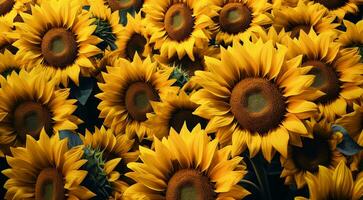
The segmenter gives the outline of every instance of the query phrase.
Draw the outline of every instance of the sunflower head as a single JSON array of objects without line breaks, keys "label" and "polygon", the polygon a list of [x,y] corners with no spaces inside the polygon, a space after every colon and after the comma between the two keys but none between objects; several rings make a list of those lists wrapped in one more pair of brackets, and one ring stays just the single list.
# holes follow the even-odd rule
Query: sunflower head
[{"label": "sunflower head", "polygon": [[[84,150],[88,156],[88,162],[85,166],[92,170],[96,170],[93,176],[90,175],[86,180],[89,187],[87,187],[97,194],[106,198],[110,196],[116,196],[123,193],[129,185],[128,186],[129,179],[124,177],[124,173],[130,171],[126,168],[127,163],[136,161],[138,158],[138,151],[131,151],[134,144],[134,140],[130,140],[126,134],[116,135],[112,129],[106,129],[102,126],[100,129],[96,128],[93,134],[86,130],[85,137],[81,136],[85,147]],[[98,169],[94,169],[96,165]]]},{"label": "sunflower head", "polygon": [[83,185],[96,194],[98,198],[102,198],[104,199],[108,198],[111,194],[112,192],[112,188],[107,176],[106,172],[104,170],[105,166],[105,162],[103,159],[103,152],[98,149],[93,149],[92,147],[86,146],[84,149],[83,159],[87,160],[87,161],[83,167],[83,170],[86,170],[88,173],[83,182]]},{"label": "sunflower head", "polygon": [[325,9],[328,14],[329,12],[329,15],[338,17],[339,19],[343,19],[346,14],[355,14],[359,12],[359,10],[358,5],[362,4],[362,0],[307,0],[311,3],[309,4],[316,4]]},{"label": "sunflower head", "polygon": [[65,2],[65,0],[52,0],[43,2],[39,5],[32,6],[32,15],[25,13],[21,15],[25,22],[16,24],[19,31],[20,39],[14,43],[23,59],[22,60],[28,69],[36,69],[39,73],[43,72],[52,76],[57,82],[67,86],[69,78],[78,85],[80,71],[84,68],[94,68],[89,58],[100,53],[100,50],[94,45],[99,43],[100,39],[91,35],[98,26],[92,24],[94,21],[90,17],[88,12],[81,12],[81,4],[77,1],[73,0]]},{"label": "sunflower head", "polygon": [[156,55],[154,57],[162,66],[164,68],[170,68],[168,67],[178,68],[187,73],[189,77],[195,76],[194,75],[196,71],[201,71],[208,70],[205,61],[204,57],[207,56],[214,57],[218,57],[219,55],[219,48],[216,48],[212,46],[209,47],[206,47],[202,49],[200,48],[194,48],[193,51],[193,56],[191,59],[188,55],[184,55],[181,59],[176,55],[175,55],[171,57],[167,57],[170,56],[166,54]]},{"label": "sunflower head", "polygon": [[0,75],[4,77],[6,77],[12,73],[14,71],[18,73],[19,73],[22,68],[22,64],[19,62],[20,58],[19,59],[19,54],[12,54],[10,51],[6,50],[5,51],[2,55],[2,53],[0,53]]},{"label": "sunflower head", "polygon": [[314,83],[310,86],[321,91],[325,94],[315,100],[319,108],[320,114],[331,121],[334,121],[336,117],[345,114],[348,102],[352,101],[358,98],[363,94],[363,90],[360,86],[363,80],[362,71],[363,64],[360,61],[360,56],[356,50],[352,51],[348,51],[341,48],[339,43],[335,42],[332,34],[326,33],[318,35],[313,30],[308,34],[301,32],[299,40],[289,41],[289,52],[290,56],[303,55],[303,61],[302,66],[311,66],[312,68],[308,73],[315,76]]},{"label": "sunflower head", "polygon": [[233,155],[238,155],[248,146],[251,156],[256,155],[261,149],[266,159],[270,160],[277,149],[285,157],[287,153],[287,144],[289,140],[289,135],[303,135],[308,133],[302,120],[316,113],[316,105],[309,100],[305,92],[314,79],[313,75],[306,75],[306,68],[299,68],[301,61],[301,56],[289,60],[286,58],[287,48],[279,44],[277,50],[271,41],[265,43],[260,39],[257,43],[245,42],[243,46],[236,42],[233,47],[226,50],[222,48],[220,59],[205,57],[209,71],[196,72],[196,77],[194,81],[201,85],[203,89],[200,89],[191,96],[191,100],[200,105],[194,114],[210,120],[205,130],[216,133],[222,144],[234,143]]},{"label": "sunflower head", "polygon": [[192,94],[187,95],[183,90],[180,90],[179,93],[171,93],[161,98],[161,102],[156,102],[151,104],[155,113],[148,114],[148,121],[146,122],[152,129],[153,135],[159,138],[166,137],[172,128],[178,132],[180,132],[183,125],[185,122],[187,127],[191,130],[199,123],[203,129],[206,127],[207,121],[206,119],[193,114],[193,112],[197,109],[198,105],[190,101],[190,95]]},{"label": "sunflower head", "polygon": [[20,13],[27,11],[30,3],[33,1],[31,0],[3,0],[1,1],[0,2],[0,20],[7,20],[12,21],[18,17]]},{"label": "sunflower head", "polygon": [[39,138],[40,131],[43,127],[47,134],[51,135],[59,130],[73,130],[77,129],[77,125],[81,122],[78,118],[71,114],[77,109],[74,104],[77,100],[67,99],[70,90],[66,89],[57,89],[53,81],[49,81],[44,77],[32,73],[28,73],[22,70],[19,75],[14,72],[7,77],[6,82],[1,84],[0,97],[1,101],[0,118],[0,135],[2,139],[0,143],[6,147],[13,146],[23,145],[25,142],[26,135],[30,135],[35,138]]},{"label": "sunflower head", "polygon": [[0,53],[4,53],[7,50],[11,52],[12,54],[16,54],[16,53],[18,49],[12,45],[15,40],[16,42],[16,35],[12,29],[13,27],[13,21],[11,20],[0,20],[0,30],[2,30],[2,34],[0,36]]},{"label": "sunflower head", "polygon": [[[363,174],[359,176],[354,180],[351,172],[344,162],[342,160],[338,165],[334,171],[323,166],[319,166],[319,171],[316,175],[308,172],[305,179],[308,185],[309,191],[309,199],[314,200],[328,199],[331,200],[357,200],[362,198],[363,194],[363,184],[362,186],[363,178]],[[302,200],[307,200],[307,198],[301,197],[296,197]]]},{"label": "sunflower head", "polygon": [[140,12],[134,16],[127,14],[127,25],[123,28],[123,33],[120,38],[116,41],[117,49],[115,52],[116,55],[120,57],[125,58],[131,61],[136,53],[145,58],[152,53],[152,49],[150,45],[148,31],[147,33],[144,20],[142,17]]},{"label": "sunflower head", "polygon": [[89,11],[95,20],[94,24],[97,26],[94,33],[92,34],[103,40],[102,42],[97,45],[100,49],[104,50],[107,48],[113,50],[115,50],[117,47],[115,43],[121,36],[122,29],[122,25],[120,24],[119,23],[120,19],[119,18],[119,14],[116,12],[111,13],[111,9],[106,6],[103,2],[103,0],[93,0],[91,1],[90,2],[90,7]]},{"label": "sunflower head", "polygon": [[297,187],[300,188],[306,184],[305,177],[307,172],[313,173],[317,173],[320,165],[330,168],[334,168],[338,165],[339,161],[345,161],[345,157],[336,149],[336,145],[341,142],[342,138],[341,134],[334,133],[331,128],[332,124],[323,119],[318,122],[313,119],[306,122],[308,129],[309,137],[306,137],[299,139],[298,143],[289,147],[288,157],[286,158],[281,157],[281,163],[284,168],[281,176],[286,178],[285,181],[286,184],[291,184],[296,183]]},{"label": "sunflower head", "polygon": [[292,38],[296,38],[299,37],[300,31],[307,33],[311,30],[313,30],[318,33],[329,32],[336,33],[335,29],[339,24],[333,22],[335,18],[327,15],[326,11],[317,4],[308,4],[303,1],[299,1],[298,5],[295,7],[282,7],[273,10],[274,17],[274,21],[273,26],[278,30],[285,29],[286,32],[290,33]]},{"label": "sunflower head", "polygon": [[98,107],[101,112],[100,117],[105,119],[105,124],[113,129],[117,132],[126,131],[126,134],[135,134],[136,132],[140,139],[149,131],[144,124],[146,120],[146,113],[153,112],[149,101],[159,101],[160,97],[172,88],[171,86],[175,80],[168,80],[171,70],[158,70],[156,62],[152,62],[148,56],[143,62],[137,53],[132,62],[122,58],[116,59],[111,67],[107,68],[109,72],[103,73],[103,77],[106,83],[99,83],[99,86],[103,93],[98,94],[97,97],[102,100]]},{"label": "sunflower head", "polygon": [[143,9],[146,15],[145,22],[147,28],[151,35],[150,42],[155,44],[155,48],[160,50],[161,54],[168,55],[169,58],[176,54],[180,60],[186,54],[193,60],[193,48],[206,46],[210,37],[210,33],[207,29],[211,26],[212,22],[210,18],[211,13],[208,7],[206,1],[192,0],[169,0],[165,1],[157,0],[152,0],[145,2]]},{"label": "sunflower head", "polygon": [[198,125],[190,133],[185,125],[182,129],[179,134],[173,130],[171,130],[169,137],[162,140],[155,138],[155,151],[140,146],[140,153],[141,163],[134,162],[127,165],[133,171],[125,174],[137,182],[128,188],[124,194],[124,196],[132,199],[136,198],[175,199],[203,199],[207,200],[216,199],[241,199],[250,193],[236,184],[242,179],[246,173],[246,167],[241,157],[230,158],[230,146],[226,147],[222,149],[218,149],[218,143],[217,139],[210,141],[205,131]]},{"label": "sunflower head", "polygon": [[268,12],[272,6],[265,0],[214,0],[209,7],[212,11],[214,7],[217,13],[215,17],[213,17],[215,24],[213,28],[216,35],[216,39],[217,43],[228,45],[231,45],[233,41],[242,41],[248,38],[252,35],[257,32],[263,31],[263,27],[272,23],[271,19]]},{"label": "sunflower head", "polygon": [[79,148],[68,149],[66,139],[60,141],[58,133],[52,137],[48,137],[46,131],[42,131],[38,142],[32,137],[28,135],[26,139],[26,147],[11,148],[12,156],[7,156],[7,161],[11,168],[2,171],[9,179],[4,186],[7,190],[4,198],[9,199],[55,199],[59,200],[67,198],[74,199],[89,199],[96,195],[86,188],[80,185],[87,175],[88,172],[80,169],[87,161],[83,159],[83,151]]},{"label": "sunflower head", "polygon": [[344,24],[347,30],[340,35],[338,40],[342,47],[349,48],[354,48],[358,47],[359,49],[360,55],[363,56],[363,39],[361,36],[363,33],[363,20],[360,21],[355,24],[349,21],[344,20]]}]

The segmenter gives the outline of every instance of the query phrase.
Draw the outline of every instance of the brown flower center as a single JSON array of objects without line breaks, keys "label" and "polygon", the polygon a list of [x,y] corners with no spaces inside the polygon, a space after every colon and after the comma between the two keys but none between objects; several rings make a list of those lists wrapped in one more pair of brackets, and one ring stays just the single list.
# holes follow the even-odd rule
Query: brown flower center
[{"label": "brown flower center", "polygon": [[143,52],[147,41],[144,36],[141,35],[137,33],[136,33],[132,35],[127,43],[126,50],[126,55],[128,59],[133,60],[135,52],[139,53],[138,54],[138,55],[142,55]]},{"label": "brown flower center", "polygon": [[13,0],[0,0],[0,16],[1,16],[5,15],[11,11],[15,3],[15,1]]},{"label": "brown flower center", "polygon": [[185,121],[186,123],[187,127],[190,131],[191,130],[198,124],[201,124],[202,128],[205,128],[207,123],[207,120],[201,117],[191,114],[195,111],[191,110],[185,109],[180,109],[173,113],[169,123],[170,123],[170,126],[174,128],[179,133],[184,123]]},{"label": "brown flower center", "polygon": [[57,169],[53,168],[46,168],[48,169],[43,169],[38,176],[36,181],[35,192],[35,199],[38,200],[61,200],[65,199],[64,190],[63,176],[62,175]]},{"label": "brown flower center", "polygon": [[308,34],[311,28],[311,26],[309,25],[297,25],[293,26],[291,29],[290,27],[291,33],[291,38],[298,38],[300,34],[300,30],[301,30],[306,33]]},{"label": "brown flower center", "polygon": [[110,7],[112,12],[120,10],[128,9],[134,6],[136,10],[138,10],[142,7],[143,1],[144,0],[107,0],[107,2],[109,6]]},{"label": "brown flower center", "polygon": [[240,3],[227,3],[222,9],[219,16],[219,22],[222,29],[224,31],[231,34],[237,34],[237,33],[245,31],[250,25],[252,20],[252,13],[250,9],[246,6]]},{"label": "brown flower center", "polygon": [[339,8],[345,5],[346,1],[347,0],[314,0],[314,2],[319,3],[323,5],[330,10],[338,9]]},{"label": "brown flower center", "polygon": [[194,76],[195,71],[199,70],[203,71],[204,69],[204,59],[197,55],[194,55],[195,59],[193,62],[189,57],[189,56],[186,55],[181,58],[180,60],[177,56],[172,57],[169,62],[169,65],[180,67],[191,76]]},{"label": "brown flower center", "polygon": [[315,77],[313,84],[310,86],[317,89],[327,94],[317,99],[316,102],[324,104],[326,104],[334,100],[339,97],[340,89],[340,83],[338,75],[336,71],[330,66],[320,61],[313,61],[315,60],[304,62],[302,66],[313,66],[312,70],[308,73],[316,76]]},{"label": "brown flower center", "polygon": [[330,165],[331,159],[331,152],[328,140],[316,137],[314,139],[306,138],[302,138],[303,147],[299,147],[293,146],[292,149],[292,157],[293,161],[298,168],[312,172],[317,172],[318,170],[318,166],[321,165],[327,167]]},{"label": "brown flower center", "polygon": [[231,111],[236,119],[242,127],[248,130],[253,132],[257,132],[261,134],[267,133],[268,131],[277,127],[283,119],[286,111],[285,100],[280,92],[278,87],[274,84],[265,79],[261,78],[246,78],[237,83],[233,89],[232,94],[230,99]]},{"label": "brown flower center", "polygon": [[143,82],[135,82],[129,86],[126,92],[125,102],[126,108],[128,112],[131,116],[134,119],[138,121],[144,121],[148,118],[146,118],[146,113],[152,112],[152,108],[150,104],[150,101],[155,101],[159,99],[158,93],[155,90],[150,84]]},{"label": "brown flower center", "polygon": [[74,62],[77,57],[78,51],[78,47],[75,35],[71,32],[63,28],[53,28],[46,32],[42,40],[41,46],[41,50],[44,57],[45,62],[50,65],[57,67],[62,68],[66,67]]},{"label": "brown flower center", "polygon": [[173,4],[167,11],[164,19],[165,29],[169,37],[173,40],[181,41],[189,37],[193,30],[194,23],[192,10],[185,4],[183,3],[176,3],[178,4]]},{"label": "brown flower center", "polygon": [[44,127],[46,132],[50,135],[52,131],[51,114],[43,105],[35,102],[25,102],[20,104],[15,108],[14,117],[14,121],[13,121],[15,129],[18,134],[23,141],[25,141],[27,133],[36,139],[38,139],[42,128]]},{"label": "brown flower center", "polygon": [[166,200],[210,200],[214,199],[215,194],[213,190],[213,186],[211,184],[208,178],[196,170],[192,169],[183,169],[176,172],[171,178],[168,183],[166,194]]}]

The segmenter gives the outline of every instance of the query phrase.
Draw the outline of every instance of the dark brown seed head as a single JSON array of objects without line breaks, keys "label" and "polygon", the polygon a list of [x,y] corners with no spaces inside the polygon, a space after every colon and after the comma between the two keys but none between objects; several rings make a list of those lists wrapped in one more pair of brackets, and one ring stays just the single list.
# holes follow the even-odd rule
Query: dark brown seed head
[{"label": "dark brown seed head", "polygon": [[186,123],[187,127],[190,131],[191,130],[198,124],[201,124],[202,128],[205,128],[207,123],[207,120],[203,118],[192,114],[194,111],[195,110],[184,109],[180,109],[173,113],[169,123],[170,123],[170,126],[174,128],[177,132],[180,132],[185,121]]},{"label": "dark brown seed head", "polygon": [[139,121],[144,121],[148,118],[146,118],[146,113],[152,112],[152,108],[150,104],[150,101],[155,101],[159,99],[158,93],[155,90],[150,84],[143,82],[136,82],[131,84],[128,88],[126,92],[125,101],[125,105],[128,112],[134,120]]},{"label": "dark brown seed head", "polygon": [[78,45],[76,40],[76,36],[71,32],[63,28],[53,28],[46,32],[42,40],[41,46],[41,50],[44,57],[45,62],[50,65],[59,68],[64,68],[73,63],[77,57],[78,53]]},{"label": "dark brown seed head", "polygon": [[301,30],[307,34],[310,32],[311,26],[309,25],[294,25],[296,26],[291,26],[293,27],[289,28],[291,31],[291,38],[298,38],[300,34],[300,32]]},{"label": "dark brown seed head", "polygon": [[319,3],[323,5],[330,10],[338,9],[339,8],[345,5],[346,1],[347,0],[314,0],[314,2]]},{"label": "dark brown seed head", "polygon": [[176,3],[178,4],[173,4],[167,11],[165,15],[164,22],[165,29],[168,35],[172,40],[181,41],[186,39],[189,37],[193,30],[194,25],[193,14],[192,10],[185,4],[181,3]]},{"label": "dark brown seed head", "polygon": [[286,110],[285,100],[281,93],[276,85],[269,81],[265,79],[261,78],[246,78],[237,83],[233,89],[232,94],[230,99],[231,111],[236,119],[243,128],[248,130],[252,132],[257,132],[261,134],[267,133],[268,131],[278,127],[278,126],[284,118]]},{"label": "dark brown seed head", "polygon": [[252,20],[252,13],[248,7],[240,3],[227,3],[222,9],[219,16],[219,22],[221,27],[223,31],[232,34],[237,34],[237,33],[245,31],[249,27]]},{"label": "dark brown seed head", "polygon": [[107,2],[109,6],[110,7],[112,12],[120,10],[128,9],[134,6],[136,10],[138,10],[142,7],[143,1],[144,0],[107,0]]},{"label": "dark brown seed head", "polygon": [[43,169],[38,176],[36,181],[35,192],[35,200],[61,200],[65,199],[64,191],[64,187],[63,176],[56,168],[46,168],[48,169]]},{"label": "dark brown seed head", "polygon": [[318,137],[317,137],[313,139],[307,138],[302,138],[303,147],[299,147],[293,146],[292,149],[292,158],[294,163],[298,168],[302,170],[306,170],[312,172],[317,172],[318,170],[319,165],[322,165],[326,167],[329,167],[331,160],[331,152],[328,140]]},{"label": "dark brown seed head", "polygon": [[27,133],[36,139],[38,139],[41,131],[44,126],[46,133],[51,135],[52,131],[51,114],[47,108],[40,104],[35,102],[24,102],[15,107],[14,117],[13,121],[15,129],[20,138],[25,141]]},{"label": "dark brown seed head", "polygon": [[127,43],[126,50],[126,55],[129,60],[133,60],[135,52],[139,53],[137,54],[141,56],[144,50],[145,44],[146,46],[147,41],[144,36],[141,35],[137,33],[136,33],[132,35]]},{"label": "dark brown seed head", "polygon": [[304,66],[313,66],[312,70],[308,73],[316,76],[313,83],[311,87],[318,89],[325,93],[327,95],[322,96],[315,101],[318,103],[326,104],[338,98],[341,90],[340,87],[340,83],[338,75],[334,68],[325,63],[321,61],[310,60],[310,61],[305,62],[301,65]]},{"label": "dark brown seed head", "polygon": [[171,178],[168,183],[166,194],[166,200],[211,200],[215,199],[215,194],[212,186],[208,178],[196,170],[192,169],[183,169],[176,172]]}]

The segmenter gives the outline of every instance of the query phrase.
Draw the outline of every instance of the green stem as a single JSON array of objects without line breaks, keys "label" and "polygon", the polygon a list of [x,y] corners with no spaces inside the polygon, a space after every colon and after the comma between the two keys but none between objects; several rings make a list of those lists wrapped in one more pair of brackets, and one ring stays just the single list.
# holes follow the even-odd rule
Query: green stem
[{"label": "green stem", "polygon": [[[268,186],[268,181],[266,176],[265,173],[263,174],[262,175],[259,169],[255,163],[252,159],[248,157],[249,160],[255,173],[258,183],[259,184],[262,191],[263,197],[264,199],[271,200],[271,195],[270,190]],[[266,188],[264,183],[264,182],[266,182]],[[258,163],[261,164],[261,162]],[[261,179],[263,178],[264,180]],[[262,168],[261,170],[263,170]]]},{"label": "green stem", "polygon": [[262,193],[261,188],[256,185],[256,184],[251,181],[244,179],[243,178],[240,182],[240,183],[244,183],[250,185],[256,189],[260,194]]}]

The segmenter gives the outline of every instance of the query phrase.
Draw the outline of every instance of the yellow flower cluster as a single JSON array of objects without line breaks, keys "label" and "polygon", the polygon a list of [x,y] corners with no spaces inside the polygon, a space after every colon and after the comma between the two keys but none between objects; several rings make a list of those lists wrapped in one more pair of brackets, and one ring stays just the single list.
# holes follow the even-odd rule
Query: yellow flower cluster
[{"label": "yellow flower cluster", "polygon": [[279,173],[285,184],[299,189],[308,188],[307,196],[294,199],[330,200],[363,199],[363,0],[81,0],[0,0],[0,157],[9,167],[1,172],[6,176],[4,199],[57,199],[186,200],[237,200],[253,195],[242,183],[252,183],[246,179],[249,166],[244,162],[260,156],[268,165],[277,159],[281,169]]}]

